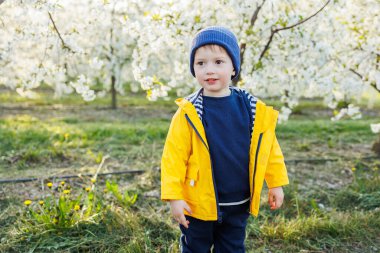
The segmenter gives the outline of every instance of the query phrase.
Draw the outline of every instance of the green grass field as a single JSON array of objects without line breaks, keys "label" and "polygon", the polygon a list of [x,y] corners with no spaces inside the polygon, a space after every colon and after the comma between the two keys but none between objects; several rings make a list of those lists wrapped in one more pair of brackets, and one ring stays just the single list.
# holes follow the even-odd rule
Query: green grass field
[{"label": "green grass field", "polygon": [[[168,101],[148,102],[141,93],[119,98],[119,110],[108,110],[109,97],[88,103],[73,95],[58,100],[46,91],[38,100],[24,99],[7,90],[0,90],[0,179],[35,178],[40,180],[29,182],[0,184],[0,252],[178,252],[179,229],[171,220],[168,206],[159,200],[160,158],[170,120],[176,109],[173,99]],[[371,132],[368,124],[380,122],[380,102],[371,109],[365,109],[361,120],[344,120],[333,123],[330,119],[332,114],[319,100],[304,100],[298,107],[288,122],[278,125],[277,134],[285,156],[291,184],[284,188],[286,195],[283,209],[272,212],[267,206],[266,189],[263,193],[261,212],[257,219],[250,217],[246,242],[247,252],[380,252],[380,160],[371,150],[372,143],[380,137]],[[62,180],[59,176],[95,173],[100,167],[100,173],[130,170],[145,170],[142,174],[129,174],[104,176],[91,183],[88,177],[66,179],[64,188],[59,185]],[[59,199],[64,189],[72,191],[56,205],[48,206],[49,195]],[[83,201],[94,208],[84,210],[79,214],[72,210],[76,204]],[[132,204],[126,202],[127,191],[138,195],[136,202]],[[272,99],[264,101],[278,109],[281,104]],[[33,202],[28,208],[23,204],[28,198]],[[54,183],[51,190],[47,186],[48,181]],[[59,223],[63,218],[59,215],[66,215],[64,224]],[[114,182],[118,189],[112,188],[110,182]],[[44,200],[44,204],[38,205],[39,200]],[[92,187],[91,191],[87,192],[86,187]]]}]

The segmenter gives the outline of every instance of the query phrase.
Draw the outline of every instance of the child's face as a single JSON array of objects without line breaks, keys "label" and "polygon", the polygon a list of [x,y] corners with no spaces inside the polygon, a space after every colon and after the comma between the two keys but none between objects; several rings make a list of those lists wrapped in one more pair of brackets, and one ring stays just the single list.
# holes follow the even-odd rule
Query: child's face
[{"label": "child's face", "polygon": [[194,70],[196,78],[199,83],[204,89],[204,95],[209,96],[226,96],[230,94],[229,85],[231,81],[231,76],[235,74],[233,67],[232,61],[225,49],[223,47],[216,45],[207,45],[197,49],[194,58]]}]

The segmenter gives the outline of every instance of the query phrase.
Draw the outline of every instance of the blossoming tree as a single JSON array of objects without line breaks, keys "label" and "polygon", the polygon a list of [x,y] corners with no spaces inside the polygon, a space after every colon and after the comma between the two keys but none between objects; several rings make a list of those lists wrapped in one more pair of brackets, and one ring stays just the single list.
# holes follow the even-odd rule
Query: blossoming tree
[{"label": "blossoming tree", "polygon": [[[133,56],[134,77],[140,82],[143,89],[148,90],[151,100],[166,95],[168,90],[175,89],[181,96],[197,86],[188,69],[188,50],[190,46],[190,38],[200,29],[208,25],[218,24],[228,26],[236,33],[241,45],[242,71],[238,85],[249,89],[258,96],[280,96],[287,106],[282,108],[282,119],[286,119],[300,97],[324,97],[326,103],[332,108],[336,108],[338,102],[342,100],[360,99],[364,92],[380,92],[380,76],[379,67],[380,55],[379,18],[380,4],[375,1],[361,1],[351,0],[320,3],[307,1],[196,1],[185,1],[169,2],[152,11],[150,21],[142,30]],[[350,104],[338,113],[334,119],[338,119],[347,114],[353,117],[360,117],[360,112],[356,106]]]},{"label": "blossoming tree", "polygon": [[23,5],[18,1],[6,1],[0,5],[0,50],[0,83],[13,88],[23,95],[32,95],[31,91],[43,82],[53,87],[57,96],[75,91],[87,101],[111,91],[114,97],[114,107],[116,107],[116,92],[123,94],[127,82],[131,84],[133,90],[141,88],[146,91],[149,99],[154,100],[160,97],[167,97],[168,91],[175,90],[178,95],[184,95],[196,88],[196,83],[190,74],[188,64],[188,52],[192,36],[205,26],[218,24],[228,26],[237,34],[241,46],[242,70],[237,85],[245,87],[258,96],[280,96],[285,105],[282,109],[281,119],[286,120],[300,97],[322,97],[331,108],[336,108],[340,100],[350,101],[333,119],[338,119],[346,115],[360,118],[360,111],[353,103],[366,93],[380,93],[380,74],[379,69],[380,55],[379,22],[380,4],[375,0],[341,0],[318,2],[313,1],[247,0],[212,0],[208,1],[190,0],[96,1],[75,1],[31,0]]},{"label": "blossoming tree", "polygon": [[139,16],[143,6],[142,1],[114,1],[110,2],[102,1],[29,1],[25,3],[18,1],[5,1],[0,7],[0,14],[2,26],[0,30],[0,83],[14,89],[21,95],[32,97],[37,94],[32,91],[43,83],[52,87],[57,97],[75,91],[82,96],[84,100],[91,101],[97,96],[103,96],[108,90],[112,95],[112,107],[116,109],[116,92],[124,94],[124,84],[133,80],[130,69],[131,57],[136,41]]}]

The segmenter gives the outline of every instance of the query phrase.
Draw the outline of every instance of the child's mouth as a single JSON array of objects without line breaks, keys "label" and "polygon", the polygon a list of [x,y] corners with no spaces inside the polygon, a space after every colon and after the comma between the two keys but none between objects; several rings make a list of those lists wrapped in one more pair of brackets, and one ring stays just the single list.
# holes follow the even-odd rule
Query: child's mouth
[{"label": "child's mouth", "polygon": [[213,84],[219,79],[208,78],[210,79],[206,79],[206,82],[209,84]]}]

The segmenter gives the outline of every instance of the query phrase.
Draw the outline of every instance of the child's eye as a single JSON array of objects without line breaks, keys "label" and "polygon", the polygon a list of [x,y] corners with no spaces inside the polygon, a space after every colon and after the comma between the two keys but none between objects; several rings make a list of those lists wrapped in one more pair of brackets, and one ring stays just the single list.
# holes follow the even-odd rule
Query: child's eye
[{"label": "child's eye", "polygon": [[202,66],[203,66],[204,62],[200,61],[195,64]]},{"label": "child's eye", "polygon": [[222,60],[218,60],[217,59],[216,64],[220,64],[224,62]]}]

